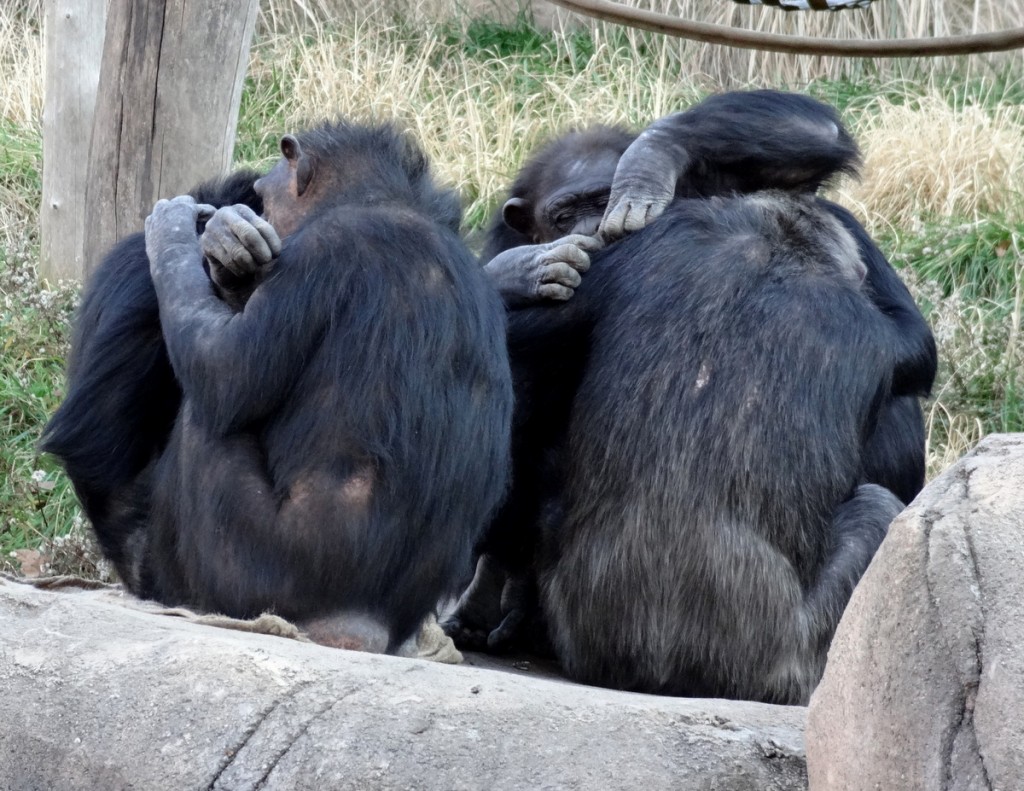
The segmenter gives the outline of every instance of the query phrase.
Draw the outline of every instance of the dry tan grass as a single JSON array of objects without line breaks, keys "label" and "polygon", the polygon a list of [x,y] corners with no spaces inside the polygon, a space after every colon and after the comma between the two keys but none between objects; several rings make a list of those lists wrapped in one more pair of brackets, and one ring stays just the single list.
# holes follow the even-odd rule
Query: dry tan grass
[{"label": "dry tan grass", "polygon": [[619,79],[599,79],[592,72],[546,79],[527,95],[518,83],[523,77],[500,63],[467,58],[458,48],[436,39],[396,44],[392,37],[401,36],[398,28],[383,32],[379,22],[364,22],[337,34],[297,41],[294,37],[278,36],[260,45],[252,72],[257,85],[285,81],[291,89],[277,121],[285,130],[313,119],[341,115],[358,119],[400,119],[423,144],[442,178],[462,191],[468,200],[467,214],[478,219],[507,183],[527,152],[556,131],[593,122],[634,124],[688,104],[696,97],[696,88],[674,85],[656,64],[640,63],[618,51],[600,48],[593,58],[603,72]]},{"label": "dry tan grass", "polygon": [[856,209],[875,230],[890,224],[903,228],[913,228],[925,216],[951,216],[975,219],[984,215],[1001,214],[1011,221],[1024,221],[1024,108],[1003,104],[991,109],[974,105],[956,109],[936,91],[911,104],[896,104],[882,97],[851,119],[865,155],[862,179],[839,190],[840,200]]},{"label": "dry tan grass", "polygon": [[38,130],[41,121],[43,88],[42,62],[43,58],[42,42],[37,32],[41,26],[42,12],[42,2],[34,1],[20,4],[16,3],[0,7],[0,118],[12,124]]},{"label": "dry tan grass", "polygon": [[[829,13],[787,13],[771,7],[738,5],[727,0],[619,0],[626,5],[659,11],[690,20],[716,23],[755,31],[837,39],[923,38],[1000,30],[1019,26],[1024,18],[1024,0],[879,0],[866,9]],[[953,67],[981,76],[1009,67],[1024,66],[1024,52],[1001,53],[960,59],[888,60],[840,59],[778,54],[735,49],[627,31],[625,40],[633,52],[641,41],[664,57],[683,63],[696,83],[730,88],[755,83],[797,87],[817,78],[861,77],[904,78],[920,79],[938,69],[946,72]],[[264,5],[263,24],[274,30],[322,24],[323,20],[339,20],[362,14],[386,20],[397,12],[419,21],[458,16],[467,8],[508,18],[524,6],[559,29],[590,28],[598,42],[622,44],[623,27],[586,19],[538,0],[376,0],[356,5],[344,0],[272,0]]]},{"label": "dry tan grass", "polygon": [[39,205],[39,196],[26,188],[24,162],[32,156],[24,156],[24,149],[41,139],[43,85],[41,40],[37,32],[41,16],[41,2],[26,2],[23,8],[8,6],[0,7],[0,242],[8,248],[24,246],[26,237],[32,234]]},{"label": "dry tan grass", "polygon": [[[940,374],[936,389],[926,407],[928,477],[940,472],[974,446],[988,431],[976,412],[978,404],[969,402],[963,396],[982,383],[989,388],[994,402],[1005,400],[1007,389],[1019,387],[1019,372],[1024,362],[1024,348],[1020,334],[1021,306],[1020,294],[1024,293],[1018,285],[1016,300],[1008,316],[1004,306],[967,302],[957,292],[943,300],[931,317],[939,352]],[[1024,264],[1018,249],[1017,270],[1019,283]]]}]

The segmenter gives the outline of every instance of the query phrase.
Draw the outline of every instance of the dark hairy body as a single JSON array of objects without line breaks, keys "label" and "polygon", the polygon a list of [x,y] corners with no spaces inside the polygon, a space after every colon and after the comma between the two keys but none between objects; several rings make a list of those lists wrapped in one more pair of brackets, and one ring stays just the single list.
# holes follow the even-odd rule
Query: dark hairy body
[{"label": "dark hairy body", "polygon": [[[134,593],[159,600],[244,617],[270,610],[308,625],[326,643],[393,651],[464,577],[472,546],[506,489],[511,394],[501,302],[457,236],[458,210],[452,195],[433,186],[422,154],[390,128],[336,124],[282,139],[283,161],[255,184],[268,217],[284,238],[279,255],[238,309],[215,292],[203,265],[194,203],[183,199],[159,203],[147,223],[146,246],[166,349],[181,396],[177,416],[164,449],[154,441],[145,476],[135,483],[150,483],[148,514],[134,522],[129,537],[110,532],[110,522],[94,521],[98,535],[121,550],[120,567]],[[155,377],[109,376],[114,384],[155,383]],[[51,429],[46,447],[59,453],[61,434]]]},{"label": "dark hairy body", "polygon": [[[181,403],[181,388],[174,375],[160,325],[159,308],[146,254],[144,233],[138,232],[125,237],[112,247],[87,282],[76,316],[67,368],[67,394],[45,429],[40,448],[60,458],[93,527],[103,552],[130,587],[139,587],[138,571],[133,569],[133,548],[149,519],[153,465],[166,446]],[[261,214],[263,203],[252,187],[259,174],[242,170],[228,178],[204,183],[191,193],[198,203],[220,206],[248,205]]]},{"label": "dark hairy body", "polygon": [[[590,256],[592,267],[567,304],[511,311],[508,342],[516,386],[512,492],[481,545],[477,575],[445,627],[464,646],[501,650],[550,641],[567,672],[580,680],[644,691],[802,702],[816,683],[837,619],[893,516],[924,482],[924,429],[917,397],[928,394],[935,372],[935,346],[928,328],[898,276],[849,212],[812,194],[832,173],[854,170],[858,152],[833,111],[808,97],[757,92],[723,95],[657,122],[633,142],[604,128],[559,139],[525,166],[493,228],[488,253],[498,255],[504,246],[587,229],[636,232]],[[581,150],[593,169],[573,169]]]},{"label": "dark hairy body", "polygon": [[587,359],[571,387],[544,391],[540,404],[570,416],[544,471],[560,484],[545,504],[536,559],[540,600],[554,651],[568,674],[581,681],[656,693],[732,697],[791,703],[805,700],[823,668],[825,652],[845,602],[902,504],[882,487],[860,484],[862,450],[892,377],[892,330],[860,288],[854,244],[817,206],[782,196],[677,202],[648,230],[594,256],[589,275],[557,319],[540,307],[519,312],[509,326],[512,354],[535,371],[544,371],[543,339]]}]

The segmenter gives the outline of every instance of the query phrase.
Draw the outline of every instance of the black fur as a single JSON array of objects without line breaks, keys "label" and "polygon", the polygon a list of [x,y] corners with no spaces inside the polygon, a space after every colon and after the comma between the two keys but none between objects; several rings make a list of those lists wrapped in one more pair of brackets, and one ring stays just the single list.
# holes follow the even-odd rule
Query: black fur
[{"label": "black fur", "polygon": [[[127,235],[109,251],[90,278],[76,316],[67,372],[67,396],[44,430],[40,449],[60,457],[105,553],[125,580],[131,577],[126,548],[134,532],[147,524],[151,465],[164,449],[180,406],[181,391],[172,371],[160,327],[157,297],[151,280],[143,233]],[[261,213],[262,203],[252,187],[259,174],[248,170],[199,185],[192,193],[197,202],[220,206],[244,203]]]},{"label": "black fur", "polygon": [[[807,97],[762,91],[720,95],[652,125],[655,139],[681,164],[674,205],[655,224],[592,256],[593,266],[570,303],[510,312],[509,346],[517,396],[513,435],[513,490],[483,542],[477,580],[445,627],[471,647],[519,645],[526,627],[528,645],[550,625],[557,653],[575,676],[599,683],[653,691],[798,701],[813,687],[833,626],[894,511],[917,494],[924,481],[924,429],[918,397],[928,394],[937,368],[934,339],[910,294],[866,232],[844,208],[808,196],[837,172],[854,172],[860,155],[833,109]],[[756,556],[760,531],[775,534],[799,574],[800,589],[766,588],[767,599],[805,594],[822,603],[812,616],[818,648],[803,655],[788,682],[768,683],[767,644],[727,626],[716,639],[723,652],[687,668],[659,648],[706,638],[658,607],[684,570],[656,558],[679,541],[739,596],[744,588],[729,562],[687,543],[692,522],[724,518],[759,507],[737,539],[737,562]],[[530,159],[510,192],[521,201],[515,230],[496,216],[487,250],[491,256],[512,245],[558,237],[548,206],[570,211],[566,196],[583,195],[576,220],[603,210],[590,196],[609,193],[614,164],[634,137],[600,128],[560,138]],[[609,574],[635,579],[616,607],[558,604],[574,587],[617,592]],[[737,428],[737,399],[763,382],[771,408]],[[642,628],[631,657],[614,653],[638,615],[653,606],[664,618],[661,628]],[[697,354],[724,361],[697,408],[685,390],[701,377]],[[818,271],[800,239],[827,246],[841,242],[846,252]],[[696,201],[776,186],[801,199],[777,192],[765,199]],[[643,537],[627,523],[629,509],[643,510],[658,530]],[[540,618],[531,616],[538,552],[545,583]],[[680,607],[705,606],[712,591],[695,582]],[[579,154],[597,166],[574,181],[566,176]],[[572,552],[591,552],[592,564],[570,569]],[[501,608],[475,593],[503,590]],[[750,461],[739,448],[772,455]],[[638,393],[638,376],[658,398]],[[825,348],[841,358],[821,361]],[[554,579],[569,587],[556,594]]]},{"label": "black fur", "polygon": [[[391,649],[408,637],[436,603],[464,578],[472,546],[504,493],[507,481],[511,387],[504,341],[504,311],[496,295],[455,233],[458,201],[432,183],[423,154],[391,128],[336,124],[297,135],[303,147],[317,161],[316,177],[330,183],[299,230],[285,239],[279,259],[240,313],[216,298],[204,272],[198,242],[155,227],[153,239],[173,238],[157,251],[161,330],[183,400],[168,439],[153,420],[151,435],[168,443],[152,465],[152,507],[130,541],[95,525],[120,554],[126,581],[138,595],[246,618],[268,609],[297,621],[342,612],[363,612],[387,626]],[[107,377],[122,411],[109,410],[120,431],[149,425],[149,418],[125,412],[127,394],[156,381],[138,366],[138,348],[127,350],[120,375]],[[62,425],[82,415],[67,408]],[[97,304],[111,298],[93,286]],[[148,268],[144,254],[132,265]],[[137,317],[149,328],[150,313]],[[81,361],[97,363],[97,352]]]},{"label": "black fur", "polygon": [[859,151],[834,108],[805,95],[767,90],[714,94],[686,111],[656,121],[644,133],[657,133],[667,144],[676,146],[677,158],[687,164],[677,187],[677,197],[701,197],[777,189],[800,193],[814,192],[827,181],[841,173],[854,174],[860,163]]},{"label": "black fur", "polygon": [[[569,675],[581,681],[656,693],[734,697],[786,703],[804,702],[820,675],[829,641],[845,602],[901,504],[882,487],[861,486],[864,448],[893,379],[896,328],[869,301],[856,274],[856,246],[822,201],[776,196],[678,201],[654,225],[593,256],[592,269],[565,307],[533,307],[511,315],[509,335],[519,380],[532,394],[518,409],[569,414],[563,433],[517,437],[519,450],[533,442],[534,459],[557,452],[558,462],[545,470],[560,483],[544,508],[537,559],[541,606],[556,654]],[[573,381],[562,380],[565,359],[585,360]]]},{"label": "black fur", "polygon": [[863,480],[889,489],[905,503],[909,504],[924,486],[926,471],[925,448],[925,430],[920,398],[929,396],[937,371],[937,351],[933,335],[905,285],[864,229],[848,210],[831,202],[823,202],[854,238],[860,251],[861,260],[866,266],[865,291],[877,308],[891,322],[894,365],[892,383],[865,451]]}]

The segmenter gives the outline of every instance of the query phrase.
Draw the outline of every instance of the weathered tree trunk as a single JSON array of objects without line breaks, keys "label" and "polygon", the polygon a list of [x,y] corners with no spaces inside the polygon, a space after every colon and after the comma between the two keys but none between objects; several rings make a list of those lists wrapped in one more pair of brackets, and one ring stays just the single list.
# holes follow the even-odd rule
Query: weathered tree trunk
[{"label": "weathered tree trunk", "polygon": [[230,166],[243,81],[258,8],[258,0],[109,0],[98,95],[89,149],[85,196],[84,273],[95,267],[104,251],[117,239],[140,228],[156,199],[186,192],[197,183],[226,171]]},{"label": "weathered tree trunk", "polygon": [[44,13],[45,57],[45,83],[43,117],[43,194],[40,212],[41,250],[40,275],[49,280],[80,277],[83,271],[84,209],[88,144],[91,134],[103,43],[107,0],[47,0]]}]

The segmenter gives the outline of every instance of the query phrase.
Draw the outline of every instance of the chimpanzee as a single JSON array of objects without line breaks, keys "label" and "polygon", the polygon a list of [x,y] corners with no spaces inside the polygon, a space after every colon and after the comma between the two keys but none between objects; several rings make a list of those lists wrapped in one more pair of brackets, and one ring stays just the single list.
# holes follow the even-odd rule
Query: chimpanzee
[{"label": "chimpanzee", "polygon": [[[554,652],[569,676],[580,681],[654,693],[743,698],[781,703],[804,703],[820,676],[829,642],[849,595],[902,504],[887,488],[861,482],[864,447],[893,379],[896,326],[868,299],[856,239],[814,198],[767,192],[750,196],[676,200],[654,224],[599,253],[573,299],[563,306],[526,308],[511,316],[509,345],[520,375],[533,374],[531,397],[522,407],[566,416],[564,431],[544,438],[549,461],[541,470],[549,479],[535,558],[540,604]],[[586,360],[554,387],[547,387],[546,373],[563,367],[566,359]]]},{"label": "chimpanzee", "polygon": [[322,643],[393,651],[460,580],[469,562],[472,545],[506,489],[512,392],[504,343],[504,311],[496,293],[457,236],[458,205],[453,195],[434,186],[421,151],[389,126],[362,127],[339,122],[281,139],[282,161],[255,184],[267,220],[284,239],[275,263],[236,305],[216,295],[205,272],[197,225],[201,208],[189,197],[159,202],[147,222],[145,241],[167,352],[183,398],[167,445],[153,463],[148,524],[125,546],[129,585],[141,596],[246,618],[268,609],[297,621]]},{"label": "chimpanzee", "polygon": [[[627,688],[787,700],[801,700],[814,685],[836,620],[899,502],[875,482],[909,502],[924,482],[924,434],[918,396],[928,394],[937,365],[932,335],[902,283],[860,225],[843,208],[817,198],[698,202],[692,199],[774,187],[808,197],[834,172],[855,170],[858,152],[832,109],[806,97],[762,91],[712,97],[689,111],[662,119],[638,138],[603,128],[558,139],[525,166],[492,229],[486,255],[498,260],[504,247],[598,229],[607,239],[641,227],[677,202],[669,231],[663,221],[595,255],[593,265],[618,277],[591,272],[578,289],[588,305],[540,308],[510,313],[509,343],[518,399],[513,436],[513,491],[484,541],[476,578],[445,627],[458,641],[473,647],[509,645],[529,613],[533,566],[539,552],[545,615],[558,656],[576,677]],[[643,666],[642,655],[617,655],[579,636],[590,629],[620,643],[632,623],[620,613],[664,604],[677,572],[654,559],[661,549],[673,553],[669,525],[729,519],[734,497],[761,503],[763,521],[746,525],[798,543],[807,536],[779,518],[809,507],[818,513],[800,557],[789,556],[807,592],[815,573],[842,573],[846,585],[814,595],[832,596],[830,615],[821,615],[818,648],[797,661],[805,681],[767,689],[752,658],[734,636],[722,635],[720,644],[737,648],[732,667],[750,666],[750,675],[732,677],[712,662],[712,678],[654,657],[637,677],[619,676],[618,661]],[[852,246],[843,281],[822,290],[827,305],[831,287],[857,282],[858,302],[873,350],[870,364],[851,351],[839,378],[861,376],[873,399],[830,385],[829,372],[807,364],[820,348],[844,339],[842,325],[800,325],[802,310],[786,316],[792,331],[776,321],[751,338],[743,294],[762,287],[753,270],[724,263],[736,251],[733,218],[754,235],[774,239],[764,270],[778,280],[818,270],[794,265],[805,256],[806,239]],[[738,452],[723,450],[687,471],[674,460],[685,448],[659,453],[659,432],[670,438],[689,424],[691,446],[726,444],[735,430],[751,448],[781,426],[810,445],[801,457],[817,454],[843,481],[839,498],[780,450],[777,468],[756,470]],[[721,369],[705,389],[724,404],[735,400],[733,391],[775,387],[773,426],[747,422],[740,429],[724,409],[714,421],[678,401],[683,381],[703,382],[714,368]],[[639,586],[616,607],[601,609],[592,598],[574,615],[558,602],[573,591],[554,587],[553,579],[579,590],[605,586],[619,563],[627,565]],[[860,410],[854,446],[833,436],[834,423],[817,419],[834,401],[836,409]],[[633,632],[654,645],[675,641],[673,629],[686,629],[666,610],[657,609],[663,628]],[[637,376],[659,379],[664,410],[635,404]],[[685,512],[659,505],[654,489],[712,498]],[[714,359],[746,359],[746,365],[689,369],[693,344]],[[837,536],[859,547],[856,555],[825,565]],[[799,304],[808,284],[796,282],[767,305]],[[634,507],[662,529],[646,533],[622,519]],[[724,266],[719,286],[684,269],[702,255],[709,277]],[[713,555],[699,557],[726,584],[738,584]],[[691,227],[708,205],[722,210],[718,228],[706,217]],[[816,219],[798,234],[791,213]],[[757,473],[747,489],[734,490],[747,472]],[[644,305],[660,305],[664,315],[656,332],[656,314]],[[603,532],[619,536],[610,543],[589,539]],[[590,551],[590,570],[575,564]],[[636,488],[622,488],[628,468]],[[737,551],[755,554],[757,548],[746,542]],[[674,603],[684,609],[695,605],[677,597]],[[563,626],[577,616],[577,630]]]},{"label": "chimpanzee", "polygon": [[[507,253],[525,244],[550,243],[567,234],[594,234],[611,241],[652,221],[676,198],[748,193],[768,188],[809,194],[838,173],[856,173],[860,154],[834,109],[807,96],[768,90],[715,94],[689,110],[659,119],[638,136],[604,126],[566,135],[540,150],[521,170],[501,211],[492,222],[483,258],[497,265]],[[880,417],[879,431],[872,437],[866,463],[866,481],[885,485],[907,504],[922,489],[925,473],[923,421],[918,398],[929,394],[938,363],[932,334],[908,290],[863,228],[846,209],[827,201],[826,206],[856,239],[867,274],[867,292],[878,308],[898,326],[894,390]]]}]

